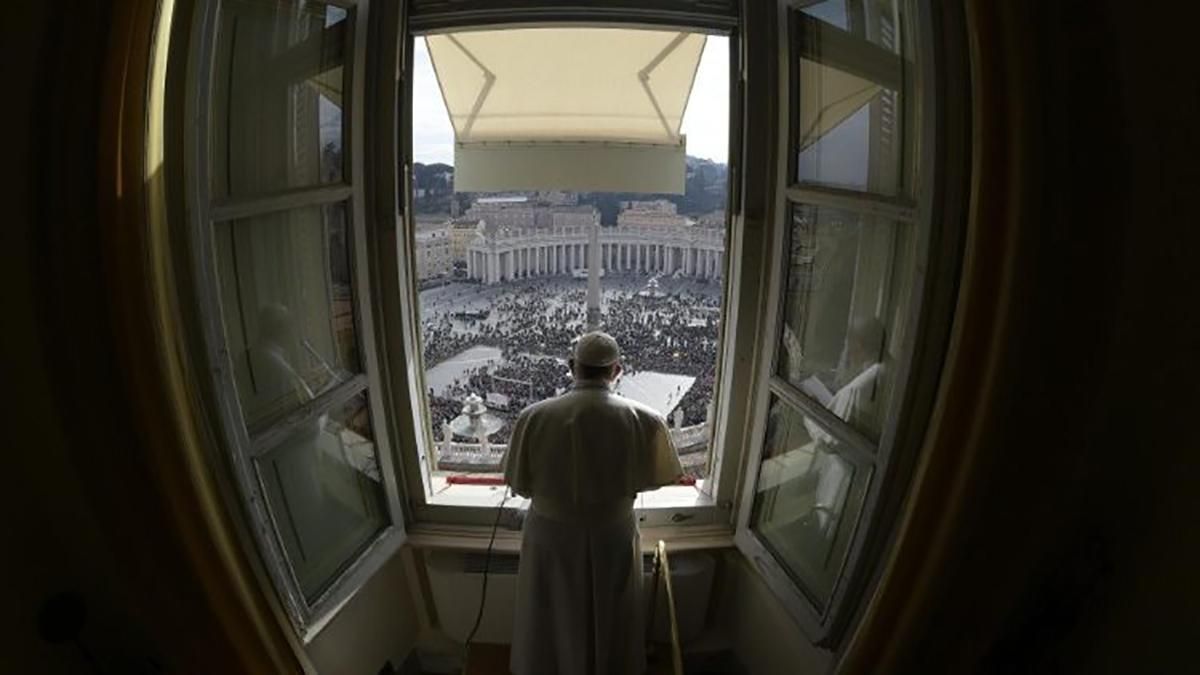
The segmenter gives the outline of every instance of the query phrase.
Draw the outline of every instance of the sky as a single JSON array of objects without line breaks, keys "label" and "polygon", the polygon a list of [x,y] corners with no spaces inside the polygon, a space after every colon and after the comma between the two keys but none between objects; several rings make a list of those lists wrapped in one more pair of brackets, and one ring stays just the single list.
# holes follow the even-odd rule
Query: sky
[{"label": "sky", "polygon": [[[727,160],[728,140],[728,91],[729,83],[728,60],[728,37],[708,35],[682,125],[682,132],[687,136],[687,154],[723,163]],[[413,140],[414,162],[453,164],[453,132],[423,38],[416,37],[414,47],[413,112]]]}]

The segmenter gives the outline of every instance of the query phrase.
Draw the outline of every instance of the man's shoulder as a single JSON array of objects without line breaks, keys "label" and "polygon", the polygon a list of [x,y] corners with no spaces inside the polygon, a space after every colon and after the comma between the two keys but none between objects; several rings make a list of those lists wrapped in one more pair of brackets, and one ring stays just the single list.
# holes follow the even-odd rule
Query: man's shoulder
[{"label": "man's shoulder", "polygon": [[552,408],[554,403],[561,397],[557,396],[550,398],[535,402],[525,407],[519,414],[519,419],[523,418],[528,419],[539,414],[544,412],[548,409]]},{"label": "man's shoulder", "polygon": [[564,408],[571,405],[571,390],[561,394],[535,402],[525,407],[521,412],[519,416],[527,421],[533,418],[538,417],[554,416]]}]

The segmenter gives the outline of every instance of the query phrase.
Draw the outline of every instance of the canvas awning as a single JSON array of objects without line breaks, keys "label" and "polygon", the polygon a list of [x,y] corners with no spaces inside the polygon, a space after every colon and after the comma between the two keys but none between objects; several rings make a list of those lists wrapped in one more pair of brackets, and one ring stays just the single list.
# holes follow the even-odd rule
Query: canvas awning
[{"label": "canvas awning", "polygon": [[455,181],[457,191],[552,190],[683,193],[685,144],[680,127],[706,38],[702,33],[626,28],[579,27],[545,27],[467,31],[429,35],[425,39],[455,135]]}]

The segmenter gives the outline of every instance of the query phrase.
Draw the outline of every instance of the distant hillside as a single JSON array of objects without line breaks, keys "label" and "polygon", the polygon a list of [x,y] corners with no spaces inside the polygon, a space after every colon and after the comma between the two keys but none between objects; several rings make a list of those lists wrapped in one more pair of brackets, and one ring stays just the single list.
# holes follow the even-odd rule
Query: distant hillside
[{"label": "distant hillside", "polygon": [[[604,224],[615,224],[620,202],[632,200],[666,199],[675,203],[680,213],[696,217],[725,207],[728,176],[726,164],[688,156],[686,162],[685,194],[681,195],[660,195],[641,193],[579,193],[579,203],[596,205]],[[468,207],[473,199],[473,193],[453,193],[453,166],[441,163],[427,164],[415,163],[413,169],[414,206],[418,214],[451,214],[451,200],[458,200],[460,213]]]}]

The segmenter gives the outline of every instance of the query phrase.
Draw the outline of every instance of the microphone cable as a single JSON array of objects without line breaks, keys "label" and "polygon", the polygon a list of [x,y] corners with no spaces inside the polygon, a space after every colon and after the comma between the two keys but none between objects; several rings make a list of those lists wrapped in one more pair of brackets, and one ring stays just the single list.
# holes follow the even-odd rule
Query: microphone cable
[{"label": "microphone cable", "polygon": [[506,488],[505,492],[497,509],[485,556],[481,594],[474,624],[465,642],[465,647],[469,656],[469,649],[480,626],[485,606],[491,558],[499,523],[503,513],[503,508],[510,496],[510,491]]}]

